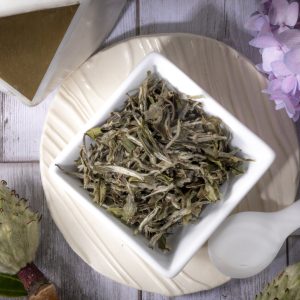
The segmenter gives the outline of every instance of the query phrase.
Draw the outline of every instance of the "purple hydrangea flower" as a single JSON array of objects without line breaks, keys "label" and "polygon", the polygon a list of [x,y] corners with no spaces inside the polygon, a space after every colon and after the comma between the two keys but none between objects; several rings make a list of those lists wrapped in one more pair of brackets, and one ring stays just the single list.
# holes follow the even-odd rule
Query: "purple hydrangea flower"
[{"label": "purple hydrangea flower", "polygon": [[299,0],[295,1],[279,0],[261,0],[262,6],[260,10],[251,15],[245,24],[245,26],[254,37],[248,44],[260,49],[262,57],[262,63],[256,67],[268,76],[268,86],[265,91],[275,103],[275,109],[285,109],[289,117],[295,121],[299,119],[300,115],[300,39]]}]

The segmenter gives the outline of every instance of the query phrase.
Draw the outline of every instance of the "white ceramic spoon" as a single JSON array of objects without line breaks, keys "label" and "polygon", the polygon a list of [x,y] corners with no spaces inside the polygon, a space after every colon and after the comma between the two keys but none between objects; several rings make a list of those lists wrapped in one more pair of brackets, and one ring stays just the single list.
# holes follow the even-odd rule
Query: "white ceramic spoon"
[{"label": "white ceramic spoon", "polygon": [[254,212],[244,212],[233,215],[224,221],[217,230],[211,237],[208,242],[208,251],[211,260],[218,269],[224,274],[232,278],[244,278],[252,276],[258,273],[267,267],[273,260],[276,256],[288,235],[300,227],[300,199],[287,208],[277,212],[272,213]]}]

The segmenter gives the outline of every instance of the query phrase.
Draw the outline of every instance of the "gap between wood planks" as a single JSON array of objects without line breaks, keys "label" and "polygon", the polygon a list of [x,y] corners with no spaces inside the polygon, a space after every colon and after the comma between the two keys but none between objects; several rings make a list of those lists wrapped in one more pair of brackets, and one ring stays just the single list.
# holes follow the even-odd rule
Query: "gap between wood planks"
[{"label": "gap between wood planks", "polygon": [[136,32],[135,30],[136,36],[139,36],[140,34],[140,0],[135,0],[136,2],[135,1],[136,7]]},{"label": "gap between wood planks", "polygon": [[39,161],[37,160],[25,160],[23,161],[2,161],[1,160],[0,165],[3,164],[22,164],[31,163],[35,163],[39,164]]},{"label": "gap between wood planks", "polygon": [[138,291],[138,296],[137,300],[142,300],[143,298],[143,291],[139,290]]}]

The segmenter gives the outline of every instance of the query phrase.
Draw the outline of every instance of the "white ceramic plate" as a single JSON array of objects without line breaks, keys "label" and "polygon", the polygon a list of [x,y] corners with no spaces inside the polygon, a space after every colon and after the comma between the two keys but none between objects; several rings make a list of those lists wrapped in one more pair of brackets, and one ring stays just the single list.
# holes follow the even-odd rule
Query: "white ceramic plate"
[{"label": "white ceramic plate", "polygon": [[[208,94],[172,63],[161,55],[154,52],[144,58],[101,109],[90,121],[85,124],[76,136],[61,152],[50,167],[50,171],[60,182],[59,187],[71,193],[75,201],[80,201],[93,213],[104,220],[107,226],[115,231],[134,251],[163,276],[170,277],[176,276],[196,252],[206,241],[221,222],[222,222],[269,167],[273,161],[275,156],[273,151],[264,142],[248,129]],[[83,190],[79,181],[66,174],[54,165],[58,164],[67,169],[73,165],[78,156],[84,132],[90,128],[105,121],[111,112],[120,109],[126,100],[126,93],[139,87],[145,78],[148,70],[156,72],[182,93],[189,95],[203,95],[202,101],[205,111],[221,118],[229,127],[233,134],[232,144],[240,149],[253,160],[249,165],[245,173],[229,182],[228,190],[218,204],[208,206],[202,214],[198,223],[186,226],[175,234],[171,245],[173,250],[166,254],[149,248],[145,239],[141,236],[134,236],[131,228],[129,228],[103,209],[97,207],[93,204],[87,191]]]}]

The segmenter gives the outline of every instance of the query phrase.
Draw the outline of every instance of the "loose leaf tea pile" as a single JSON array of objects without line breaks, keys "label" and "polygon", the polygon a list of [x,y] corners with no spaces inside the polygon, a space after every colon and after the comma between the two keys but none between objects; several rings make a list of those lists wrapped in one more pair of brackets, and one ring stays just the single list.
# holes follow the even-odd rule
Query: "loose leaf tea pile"
[{"label": "loose leaf tea pile", "polygon": [[74,174],[82,180],[84,188],[88,190],[93,198],[94,202],[106,209],[127,224],[135,228],[135,232],[143,234],[149,241],[149,247],[157,246],[161,249],[168,250],[166,238],[176,226],[189,223],[197,220],[201,211],[206,204],[213,203],[220,199],[220,187],[229,177],[231,173],[238,174],[242,172],[243,159],[236,155],[240,150],[230,147],[231,133],[219,118],[205,114],[201,103],[177,92],[165,81],[149,72],[147,78],[136,92],[129,95],[122,110],[118,112],[113,112],[103,125],[91,129],[86,133],[79,157],[76,162],[78,171]]}]

